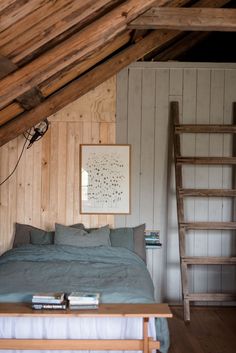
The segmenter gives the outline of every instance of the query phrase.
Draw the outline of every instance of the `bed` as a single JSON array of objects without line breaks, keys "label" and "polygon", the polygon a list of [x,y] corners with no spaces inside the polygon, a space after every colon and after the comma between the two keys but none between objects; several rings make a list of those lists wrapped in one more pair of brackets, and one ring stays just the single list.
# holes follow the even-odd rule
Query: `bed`
[{"label": "bed", "polygon": [[[101,304],[110,303],[123,303],[127,304],[154,303],[154,288],[144,260],[134,251],[135,245],[133,229],[133,250],[120,246],[120,228],[114,237],[112,246],[110,230],[105,229],[78,232],[79,228],[56,225],[56,230],[53,241],[49,239],[49,235],[44,233],[40,240],[39,231],[35,232],[37,240],[29,241],[29,237],[33,238],[30,234],[18,245],[0,256],[0,303],[29,303],[33,294],[39,292],[50,292],[61,291],[67,293],[80,290],[101,293]],[[6,316],[0,317],[0,338],[9,338],[78,339],[85,338],[95,339],[99,338],[120,339],[136,339],[142,336],[142,320],[132,317],[101,318],[97,317],[75,317],[71,318],[65,317],[40,316],[34,317],[18,317]],[[159,340],[161,344],[160,352],[164,353],[168,352],[169,340],[168,327],[165,319],[151,319],[149,323],[149,334]],[[122,231],[128,236],[128,229]]]}]

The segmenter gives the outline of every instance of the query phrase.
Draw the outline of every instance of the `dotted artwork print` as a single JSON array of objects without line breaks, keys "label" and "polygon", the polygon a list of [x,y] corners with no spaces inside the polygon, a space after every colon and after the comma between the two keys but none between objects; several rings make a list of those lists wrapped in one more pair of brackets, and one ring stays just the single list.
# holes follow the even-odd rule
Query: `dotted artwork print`
[{"label": "dotted artwork print", "polygon": [[107,147],[106,151],[88,153],[84,168],[85,173],[84,178],[86,186],[86,195],[84,195],[88,207],[95,212],[99,211],[104,212],[122,211],[124,208],[124,200],[127,205],[127,197],[128,199],[127,191],[128,175],[127,170],[129,173],[129,161],[125,161],[121,152],[112,150],[110,152]]}]

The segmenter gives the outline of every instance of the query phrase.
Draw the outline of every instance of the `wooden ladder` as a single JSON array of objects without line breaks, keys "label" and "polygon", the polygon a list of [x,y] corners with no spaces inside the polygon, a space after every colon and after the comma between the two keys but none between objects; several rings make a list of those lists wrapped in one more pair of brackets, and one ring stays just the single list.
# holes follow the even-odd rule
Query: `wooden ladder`
[{"label": "wooden ladder", "polygon": [[[236,300],[236,293],[189,293],[188,276],[188,269],[190,265],[236,265],[236,257],[219,257],[197,256],[186,256],[186,236],[189,230],[236,230],[236,222],[186,222],[184,215],[184,198],[189,197],[236,197],[236,189],[187,189],[183,187],[182,168],[183,165],[236,165],[236,142],[233,143],[233,157],[181,157],[180,134],[185,133],[231,133],[236,134],[236,125],[211,125],[206,124],[202,125],[180,125],[179,116],[179,106],[178,102],[170,102],[170,114],[173,125],[173,136],[174,150],[175,170],[177,209],[179,241],[180,262],[182,286],[182,293],[184,308],[184,321],[190,321],[190,301],[232,301]],[[233,106],[234,116],[234,124],[236,123],[236,102]]]}]

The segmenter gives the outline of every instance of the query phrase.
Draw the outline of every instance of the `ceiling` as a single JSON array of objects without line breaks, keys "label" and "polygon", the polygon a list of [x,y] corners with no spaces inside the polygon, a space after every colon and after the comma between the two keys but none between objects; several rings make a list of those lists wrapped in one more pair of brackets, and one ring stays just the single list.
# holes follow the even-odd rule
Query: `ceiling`
[{"label": "ceiling", "polygon": [[[95,87],[137,59],[154,60],[173,60],[184,55],[209,36],[209,30],[220,30],[215,23],[210,29],[208,18],[204,28],[199,31],[195,28],[193,32],[186,32],[186,27],[155,28],[149,25],[140,28],[134,24],[145,16],[153,17],[156,7],[187,7],[196,12],[196,8],[218,8],[231,5],[233,1],[221,0],[212,1],[207,0],[190,1],[186,0],[94,0],[1,0],[0,5],[0,146],[1,146]],[[233,20],[224,21],[224,14],[218,13],[222,17],[219,23],[228,24],[226,30],[235,30]],[[167,23],[173,23],[173,14],[167,18]],[[187,29],[192,30],[193,19]],[[190,13],[187,18],[190,22]]]}]

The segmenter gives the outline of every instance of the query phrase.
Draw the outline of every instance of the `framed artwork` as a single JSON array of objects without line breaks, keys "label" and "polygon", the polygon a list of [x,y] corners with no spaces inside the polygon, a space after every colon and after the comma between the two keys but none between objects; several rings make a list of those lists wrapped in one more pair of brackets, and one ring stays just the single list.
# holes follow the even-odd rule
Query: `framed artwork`
[{"label": "framed artwork", "polygon": [[80,146],[80,214],[130,214],[130,145],[98,145],[84,144]]}]

